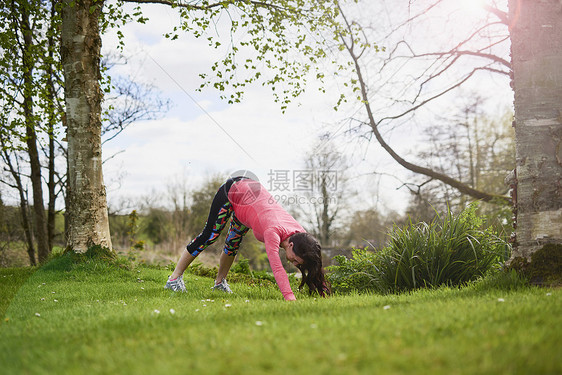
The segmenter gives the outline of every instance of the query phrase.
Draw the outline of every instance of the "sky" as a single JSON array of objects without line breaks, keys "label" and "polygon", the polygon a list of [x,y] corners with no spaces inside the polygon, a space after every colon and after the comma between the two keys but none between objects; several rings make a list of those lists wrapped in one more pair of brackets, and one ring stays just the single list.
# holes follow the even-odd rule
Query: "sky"
[{"label": "sky", "polygon": [[[227,175],[238,170],[248,170],[255,174],[266,187],[270,187],[280,171],[288,171],[291,178],[294,171],[305,169],[304,161],[307,154],[311,152],[322,134],[329,132],[343,135],[342,122],[350,115],[334,111],[333,107],[339,96],[335,89],[323,95],[312,87],[283,113],[279,103],[275,103],[270,88],[255,85],[247,90],[241,103],[229,105],[210,89],[198,93],[196,89],[201,83],[199,73],[207,71],[218,55],[205,42],[186,36],[172,42],[162,36],[172,28],[177,18],[173,10],[160,6],[150,6],[147,14],[151,19],[146,25],[130,24],[121,29],[126,38],[124,53],[128,58],[127,65],[113,67],[114,74],[128,75],[139,81],[154,84],[161,92],[161,96],[170,99],[172,107],[162,118],[134,123],[116,138],[104,145],[104,176],[108,191],[109,201],[115,204],[121,196],[140,196],[162,193],[168,184],[180,178],[187,178],[195,186],[214,174]],[[363,145],[358,149],[357,140],[341,138],[337,145],[347,154],[355,154],[352,175],[357,177],[368,172],[377,161],[370,151],[371,145]],[[368,205],[374,205],[379,201],[376,189],[372,189],[373,181],[357,178],[355,184],[358,188],[369,189]],[[104,36],[102,53],[108,54],[117,47],[117,39],[112,32]]]},{"label": "sky", "polygon": [[[248,170],[255,174],[264,185],[270,189],[279,171],[289,171],[289,177],[295,171],[305,169],[304,163],[307,153],[311,152],[322,134],[329,132],[335,141],[327,147],[338,148],[352,160],[352,166],[346,171],[352,178],[352,187],[362,192],[358,206],[402,212],[407,206],[409,194],[401,183],[410,175],[387,155],[373,142],[369,143],[357,136],[346,136],[348,118],[362,106],[355,102],[337,112],[332,109],[339,96],[339,86],[329,83],[325,95],[317,91],[314,84],[283,113],[279,104],[274,102],[270,88],[255,85],[248,88],[241,103],[229,105],[211,89],[196,92],[201,82],[198,73],[207,72],[210,66],[221,55],[201,40],[182,34],[178,40],[171,41],[163,37],[178,22],[176,11],[167,7],[151,5],[143,8],[150,20],[146,25],[132,23],[120,28],[125,37],[124,54],[127,58],[127,64],[115,66],[111,74],[129,76],[140,82],[153,84],[171,103],[171,109],[159,119],[138,122],[130,126],[116,138],[103,146],[104,174],[110,206],[117,207],[123,197],[163,196],[167,186],[179,179],[185,180],[195,188],[211,175],[218,174],[226,175],[239,170]],[[391,134],[398,149],[412,151],[413,138],[398,129]],[[103,36],[102,54],[107,55],[116,49],[117,39],[113,31]]]}]

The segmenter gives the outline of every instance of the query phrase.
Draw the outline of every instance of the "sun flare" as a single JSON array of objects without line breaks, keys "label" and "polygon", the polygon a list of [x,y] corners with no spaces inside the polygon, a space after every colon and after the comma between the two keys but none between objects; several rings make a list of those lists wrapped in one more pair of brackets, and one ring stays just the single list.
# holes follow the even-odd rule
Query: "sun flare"
[{"label": "sun flare", "polygon": [[466,11],[471,12],[477,12],[482,10],[486,2],[486,0],[459,0],[459,2]]}]

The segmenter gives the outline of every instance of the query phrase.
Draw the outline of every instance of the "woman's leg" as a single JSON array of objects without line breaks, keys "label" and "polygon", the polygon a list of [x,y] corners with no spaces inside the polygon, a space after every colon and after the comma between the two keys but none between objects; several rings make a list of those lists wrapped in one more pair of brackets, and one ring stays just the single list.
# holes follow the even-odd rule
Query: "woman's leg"
[{"label": "woman's leg", "polygon": [[230,256],[227,254],[223,252],[220,257],[219,264],[219,268],[217,273],[217,277],[215,281],[215,285],[221,283],[223,279],[225,279],[235,259],[235,257],[234,256]]},{"label": "woman's leg", "polygon": [[244,235],[248,232],[249,228],[244,225],[237,219],[235,215],[232,215],[232,218],[227,236],[223,253],[221,255],[219,263],[219,267],[215,284],[221,283],[223,279],[225,279],[233,263],[236,256]]},{"label": "woman's leg", "polygon": [[196,257],[192,255],[186,250],[184,250],[171,276],[170,277],[171,280],[175,279],[183,274],[187,268],[193,261]]},{"label": "woman's leg", "polygon": [[202,232],[187,245],[186,249],[182,254],[170,278],[172,280],[182,275],[189,266],[201,251],[216,241],[227,222],[232,212],[231,204],[228,200],[228,191],[233,182],[232,180],[229,180],[219,188],[212,202],[207,221]]}]

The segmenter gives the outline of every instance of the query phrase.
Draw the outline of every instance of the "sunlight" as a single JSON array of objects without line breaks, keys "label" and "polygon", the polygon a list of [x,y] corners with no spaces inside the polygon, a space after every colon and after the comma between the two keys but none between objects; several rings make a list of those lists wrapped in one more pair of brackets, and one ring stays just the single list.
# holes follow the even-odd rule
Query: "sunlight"
[{"label": "sunlight", "polygon": [[486,1],[484,0],[459,0],[459,2],[462,6],[462,8],[469,12],[474,13],[481,11]]}]

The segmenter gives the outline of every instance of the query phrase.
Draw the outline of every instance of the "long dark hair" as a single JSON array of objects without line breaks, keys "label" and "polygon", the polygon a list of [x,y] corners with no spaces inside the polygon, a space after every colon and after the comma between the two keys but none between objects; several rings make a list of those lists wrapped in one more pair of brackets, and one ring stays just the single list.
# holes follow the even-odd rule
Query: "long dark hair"
[{"label": "long dark hair", "polygon": [[304,260],[304,263],[297,266],[297,268],[302,272],[302,280],[299,289],[301,289],[305,284],[308,286],[310,294],[318,293],[321,296],[325,297],[331,294],[329,282],[325,279],[324,270],[322,266],[321,246],[317,239],[308,233],[295,233],[289,238],[289,242],[293,242],[293,250],[295,254]]}]

